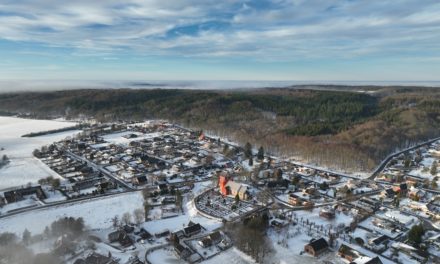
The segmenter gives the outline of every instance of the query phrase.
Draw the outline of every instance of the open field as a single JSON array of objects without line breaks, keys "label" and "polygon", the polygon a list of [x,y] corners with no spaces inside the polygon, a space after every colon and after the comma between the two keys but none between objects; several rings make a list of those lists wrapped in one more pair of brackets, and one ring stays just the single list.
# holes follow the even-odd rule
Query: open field
[{"label": "open field", "polygon": [[10,158],[10,163],[4,167],[0,168],[0,190],[7,188],[24,185],[31,183],[36,183],[38,179],[50,176],[58,177],[59,176],[41,162],[33,157],[32,153],[34,149],[39,148],[43,146],[73,135],[79,131],[69,131],[52,134],[36,137],[20,137],[28,133],[57,129],[72,126],[76,124],[72,122],[66,122],[43,120],[38,120],[24,119],[12,117],[0,117],[0,149],[3,148],[0,152],[1,156],[6,155]]}]

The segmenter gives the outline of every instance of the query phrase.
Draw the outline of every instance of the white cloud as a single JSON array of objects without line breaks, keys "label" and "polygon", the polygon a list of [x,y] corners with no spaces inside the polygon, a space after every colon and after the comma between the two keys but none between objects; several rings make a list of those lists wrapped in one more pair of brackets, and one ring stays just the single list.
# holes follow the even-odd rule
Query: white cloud
[{"label": "white cloud", "polygon": [[[9,40],[38,42],[50,46],[75,48],[77,55],[95,51],[118,52],[124,49],[144,54],[163,55],[202,56],[245,56],[250,57],[258,55],[260,59],[277,59],[290,60],[302,58],[362,56],[370,54],[378,54],[390,52],[413,52],[417,48],[433,53],[440,51],[437,45],[431,45],[440,41],[440,6],[437,1],[399,0],[342,1],[338,0],[293,1],[283,0],[262,1],[228,0],[131,0],[127,1],[105,0],[85,0],[69,1],[47,0],[34,1],[30,0],[16,0],[0,4],[0,38]],[[192,32],[180,31],[171,37],[169,31],[191,26],[195,27]],[[214,23],[213,27],[197,29],[197,25],[209,22]],[[214,26],[220,22],[224,24],[224,28]]]}]

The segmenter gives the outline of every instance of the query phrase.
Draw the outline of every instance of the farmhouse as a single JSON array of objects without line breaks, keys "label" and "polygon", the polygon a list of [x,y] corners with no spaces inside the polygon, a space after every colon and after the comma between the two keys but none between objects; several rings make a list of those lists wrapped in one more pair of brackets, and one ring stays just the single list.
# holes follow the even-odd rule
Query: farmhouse
[{"label": "farmhouse", "polygon": [[319,213],[319,216],[327,219],[331,219],[335,218],[335,210],[333,208],[329,207],[325,207],[321,209]]},{"label": "farmhouse", "polygon": [[319,238],[321,239],[313,240],[308,244],[306,246],[305,244],[304,251],[307,253],[315,257],[319,256],[321,254],[328,249],[328,245],[327,241],[323,238]]},{"label": "farmhouse", "polygon": [[178,243],[177,242],[174,246],[174,250],[178,257],[185,260],[186,259],[191,255],[191,252],[185,247]]},{"label": "farmhouse", "polygon": [[132,178],[132,182],[133,184],[138,186],[141,185],[145,185],[147,182],[147,177],[144,175],[140,176],[136,176]]}]

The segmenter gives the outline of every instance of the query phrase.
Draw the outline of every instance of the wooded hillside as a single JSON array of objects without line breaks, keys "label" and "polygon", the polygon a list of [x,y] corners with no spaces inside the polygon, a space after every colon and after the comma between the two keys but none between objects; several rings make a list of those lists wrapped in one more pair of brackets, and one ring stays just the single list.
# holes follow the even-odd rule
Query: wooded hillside
[{"label": "wooded hillside", "polygon": [[196,129],[200,129],[244,143],[248,141],[257,146],[262,145],[274,154],[302,157],[304,161],[317,163],[339,169],[371,171],[386,155],[396,150],[439,135],[440,113],[440,91],[426,88],[372,87],[369,93],[359,93],[366,87],[344,87],[343,91],[291,89],[267,89],[232,91],[184,90],[133,90],[129,89],[111,90],[78,90],[51,92],[18,93],[0,94],[0,113],[31,113],[34,117],[47,118],[63,115],[72,118],[81,115],[92,116],[103,121],[120,120],[140,120],[150,118],[165,118]]}]

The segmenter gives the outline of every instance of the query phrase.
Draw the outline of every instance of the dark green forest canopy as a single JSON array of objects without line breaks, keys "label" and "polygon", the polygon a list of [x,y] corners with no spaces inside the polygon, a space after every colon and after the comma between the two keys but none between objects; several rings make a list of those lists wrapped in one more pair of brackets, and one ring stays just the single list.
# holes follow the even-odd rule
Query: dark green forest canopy
[{"label": "dark green forest canopy", "polygon": [[[210,111],[217,113],[219,111],[227,118],[229,114],[232,120],[238,115],[251,111],[267,111],[279,116],[288,116],[293,117],[295,122],[286,130],[289,134],[308,135],[314,135],[335,133],[359,121],[372,116],[378,113],[378,98],[368,95],[356,93],[325,91],[305,91],[298,91],[296,95],[283,95],[271,94],[269,90],[266,94],[247,92],[228,92],[177,90],[131,90],[125,89],[123,90],[88,90],[66,91],[46,93],[10,94],[0,95],[0,101],[3,105],[2,110],[21,111],[32,111],[42,115],[60,114],[66,111],[73,115],[81,113],[101,116],[106,113],[115,118],[127,118],[163,117],[175,119],[186,118],[191,116],[196,120],[200,120],[219,117],[216,114],[210,117]],[[30,109],[22,108],[23,104],[16,105],[17,102],[26,102]],[[203,112],[203,116],[193,112],[194,108]]]}]

